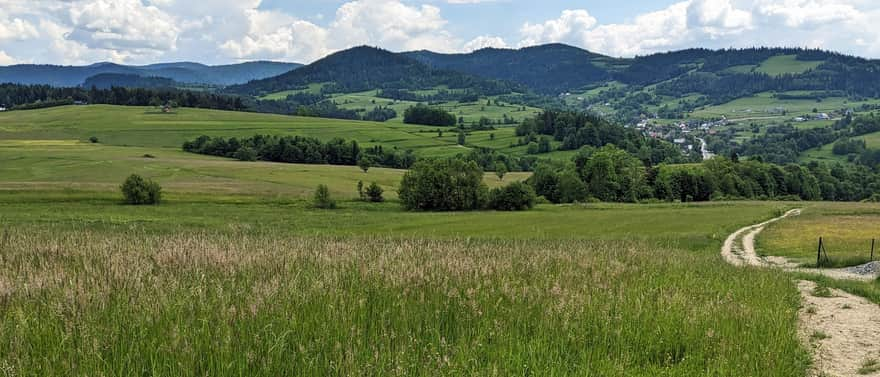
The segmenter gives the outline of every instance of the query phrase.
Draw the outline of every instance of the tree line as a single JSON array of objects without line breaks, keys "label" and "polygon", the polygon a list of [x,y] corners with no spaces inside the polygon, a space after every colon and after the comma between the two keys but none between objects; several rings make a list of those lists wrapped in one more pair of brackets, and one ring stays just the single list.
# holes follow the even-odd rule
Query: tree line
[{"label": "tree line", "polygon": [[748,199],[765,200],[808,200],[855,201],[867,199],[880,189],[880,176],[867,167],[840,163],[829,165],[813,162],[806,165],[791,164],[781,165],[766,163],[756,159],[742,161],[720,157],[699,163],[685,164],[662,164],[655,166],[646,166],[636,157],[613,145],[598,148],[586,147],[578,152],[571,163],[542,162],[536,168],[529,182],[538,194],[555,203],[584,201],[635,202],[645,200],[696,201]]},{"label": "tree line", "polygon": [[83,103],[134,106],[154,106],[158,104],[174,103],[180,106],[185,107],[238,111],[248,108],[241,98],[210,93],[181,90],[171,88],[155,89],[129,88],[115,87],[107,89],[98,89],[93,87],[89,89],[77,87],[59,88],[43,85],[0,84],[0,105],[13,109],[19,109],[41,107],[40,104],[66,105],[78,102]]},{"label": "tree line", "polygon": [[235,138],[212,137],[203,135],[194,140],[185,142],[182,147],[184,151],[201,154],[233,158],[245,161],[263,161],[295,163],[343,165],[359,165],[365,170],[374,165],[395,168],[409,168],[415,162],[416,158],[411,150],[386,149],[381,146],[362,148],[357,142],[336,138],[323,142],[317,138],[296,136],[256,135],[252,137],[239,139]]}]

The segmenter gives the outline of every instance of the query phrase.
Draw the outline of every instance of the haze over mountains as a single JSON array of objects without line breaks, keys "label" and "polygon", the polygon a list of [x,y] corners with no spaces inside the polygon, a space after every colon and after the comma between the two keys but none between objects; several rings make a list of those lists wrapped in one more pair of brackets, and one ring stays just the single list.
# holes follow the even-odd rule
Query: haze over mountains
[{"label": "haze over mountains", "polygon": [[37,65],[29,64],[0,67],[0,82],[7,83],[48,85],[62,87],[81,86],[88,78],[102,74],[116,74],[167,78],[179,83],[191,83],[223,86],[244,83],[252,80],[275,76],[299,67],[302,64],[262,61],[255,61],[237,64],[210,66],[198,63],[187,62],[164,63],[141,66],[131,66],[105,62],[82,66]]},{"label": "haze over mountains", "polygon": [[[45,65],[20,65],[0,68],[0,82],[78,86],[94,75],[105,74],[100,80],[92,80],[110,85],[126,77],[109,74],[167,78],[177,83],[195,83],[229,87],[223,92],[258,97],[273,93],[302,90],[312,84],[320,84],[323,93],[348,93],[382,89],[408,90],[461,89],[480,95],[532,92],[541,95],[551,95],[595,88],[610,84],[625,86],[629,94],[649,89],[651,95],[678,97],[694,94],[706,96],[711,103],[768,91],[838,91],[852,96],[880,97],[880,62],[825,51],[788,48],[764,48],[721,50],[691,49],[631,58],[613,58],[563,44],[548,44],[514,50],[487,48],[464,54],[444,54],[426,51],[396,53],[373,47],[361,46],[338,52],[305,66],[291,63],[255,62],[221,66],[207,66],[196,63],[174,63],[134,66],[100,63],[82,67],[65,67]],[[161,80],[129,80],[148,86],[161,85]]]}]

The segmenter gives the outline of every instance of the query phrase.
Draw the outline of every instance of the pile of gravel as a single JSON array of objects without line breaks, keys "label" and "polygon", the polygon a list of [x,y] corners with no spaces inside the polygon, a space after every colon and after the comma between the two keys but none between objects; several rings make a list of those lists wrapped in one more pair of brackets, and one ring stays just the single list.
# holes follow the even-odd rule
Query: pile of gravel
[{"label": "pile of gravel", "polygon": [[845,270],[851,273],[862,275],[871,275],[880,272],[880,261],[874,261],[862,265],[850,267]]}]

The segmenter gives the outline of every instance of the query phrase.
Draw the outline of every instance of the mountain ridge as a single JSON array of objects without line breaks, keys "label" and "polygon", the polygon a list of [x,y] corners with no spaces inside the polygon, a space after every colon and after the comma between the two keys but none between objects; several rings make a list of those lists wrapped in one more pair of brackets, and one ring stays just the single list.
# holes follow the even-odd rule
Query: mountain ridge
[{"label": "mountain ridge", "polygon": [[243,83],[256,79],[276,76],[285,72],[301,67],[301,64],[269,61],[254,61],[234,64],[218,65],[209,65],[193,62],[174,62],[143,65],[125,65],[109,62],[99,62],[82,66],[42,64],[20,64],[0,67],[0,83],[10,83],[66,87],[81,86],[88,78],[101,74],[119,74],[166,78],[182,83],[205,84],[223,86]]}]

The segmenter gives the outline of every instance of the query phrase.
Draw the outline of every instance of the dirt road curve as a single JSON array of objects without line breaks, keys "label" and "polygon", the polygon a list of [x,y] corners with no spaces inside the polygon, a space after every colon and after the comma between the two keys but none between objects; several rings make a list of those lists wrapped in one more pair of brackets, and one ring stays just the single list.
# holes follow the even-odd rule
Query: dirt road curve
[{"label": "dirt road curve", "polygon": [[[812,352],[814,363],[810,376],[880,376],[880,307],[863,298],[839,290],[817,291],[815,282],[801,280],[797,282],[802,299],[802,306],[799,311],[799,334],[804,343]],[[792,210],[783,215],[762,223],[742,228],[729,236],[722,247],[721,254],[728,263],[738,266],[749,266],[778,269],[782,272],[803,272],[820,274],[839,279],[871,280],[877,275],[859,275],[843,269],[804,269],[780,257],[760,257],[755,253],[754,239],[768,224],[800,214],[800,210]]]}]

